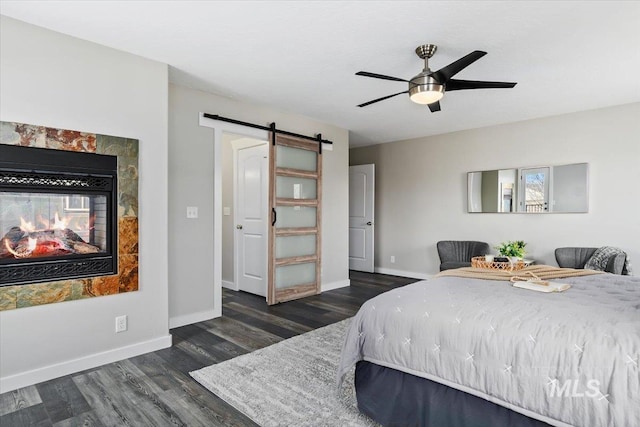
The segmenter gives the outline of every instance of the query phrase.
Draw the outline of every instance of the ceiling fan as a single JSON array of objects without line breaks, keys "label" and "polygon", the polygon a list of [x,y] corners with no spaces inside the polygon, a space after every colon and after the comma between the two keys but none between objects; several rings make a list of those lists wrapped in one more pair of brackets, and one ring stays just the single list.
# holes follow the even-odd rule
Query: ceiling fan
[{"label": "ceiling fan", "polygon": [[518,83],[466,80],[457,80],[452,77],[488,53],[477,50],[436,71],[431,71],[427,62],[435,53],[438,46],[431,44],[426,44],[417,47],[415,52],[423,60],[425,65],[423,71],[409,80],[390,76],[361,71],[355,75],[394,81],[407,82],[409,86],[407,90],[369,101],[357,106],[364,107],[399,95],[408,93],[412,101],[419,104],[427,105],[432,113],[441,110],[439,101],[446,91],[495,88],[512,88]]}]

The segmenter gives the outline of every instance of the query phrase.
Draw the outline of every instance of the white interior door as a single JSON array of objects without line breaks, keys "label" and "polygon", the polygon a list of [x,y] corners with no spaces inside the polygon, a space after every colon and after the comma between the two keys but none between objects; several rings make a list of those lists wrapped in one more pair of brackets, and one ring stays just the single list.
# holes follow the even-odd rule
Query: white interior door
[{"label": "white interior door", "polygon": [[236,202],[237,208],[235,217],[236,233],[236,271],[235,278],[239,290],[248,292],[266,297],[267,285],[267,236],[268,180],[268,145],[265,144],[238,150],[236,174],[237,184]]},{"label": "white interior door", "polygon": [[353,166],[349,167],[349,269],[368,272],[374,272],[374,220],[375,164]]}]

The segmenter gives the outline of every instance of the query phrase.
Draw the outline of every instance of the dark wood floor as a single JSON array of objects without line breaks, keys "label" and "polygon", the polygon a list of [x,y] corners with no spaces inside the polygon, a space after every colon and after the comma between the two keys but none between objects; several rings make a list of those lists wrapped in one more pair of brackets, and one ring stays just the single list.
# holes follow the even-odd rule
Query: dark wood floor
[{"label": "dark wood floor", "polygon": [[20,389],[0,395],[0,426],[157,426],[255,426],[255,423],[197,383],[189,376],[189,372],[247,353],[297,335],[353,316],[365,301],[381,293],[417,281],[412,279],[384,275],[350,272],[351,286],[300,300],[269,307],[261,297],[241,292],[223,290],[223,317],[173,329],[173,347]]}]

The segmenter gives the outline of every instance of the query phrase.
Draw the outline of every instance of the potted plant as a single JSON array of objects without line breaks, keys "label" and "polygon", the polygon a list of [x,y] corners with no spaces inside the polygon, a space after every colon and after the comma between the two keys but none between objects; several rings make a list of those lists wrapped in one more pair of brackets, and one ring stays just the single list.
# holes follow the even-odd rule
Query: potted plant
[{"label": "potted plant", "polygon": [[496,248],[502,256],[509,257],[513,262],[515,259],[520,260],[524,257],[525,253],[525,249],[526,243],[523,241],[506,241],[508,242],[503,242],[498,246]]}]

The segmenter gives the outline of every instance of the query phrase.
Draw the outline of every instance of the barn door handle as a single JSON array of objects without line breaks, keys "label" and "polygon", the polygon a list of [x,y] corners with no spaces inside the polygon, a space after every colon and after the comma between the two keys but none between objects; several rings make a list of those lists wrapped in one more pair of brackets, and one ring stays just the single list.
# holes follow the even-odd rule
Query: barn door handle
[{"label": "barn door handle", "polygon": [[275,209],[276,208],[272,208],[272,220],[271,225],[274,226],[277,220],[277,213]]}]

